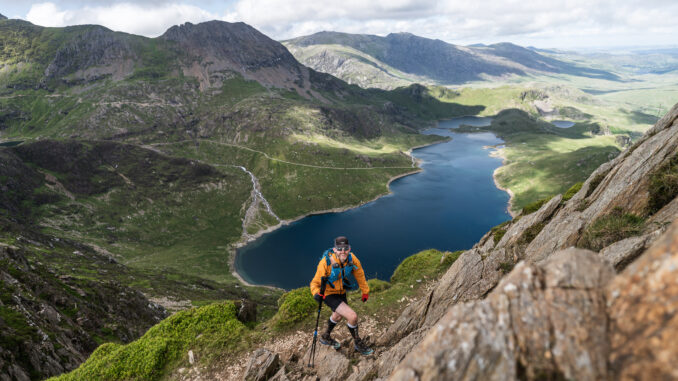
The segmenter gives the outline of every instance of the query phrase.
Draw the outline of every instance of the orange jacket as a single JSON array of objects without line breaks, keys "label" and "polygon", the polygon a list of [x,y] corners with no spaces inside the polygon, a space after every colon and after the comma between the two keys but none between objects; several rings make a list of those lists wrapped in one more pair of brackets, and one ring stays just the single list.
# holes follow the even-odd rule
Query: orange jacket
[{"label": "orange jacket", "polygon": [[[310,284],[311,293],[314,295],[320,292],[321,278],[324,277],[329,276],[331,272],[331,265],[328,265],[324,256],[318,264],[316,273]],[[354,253],[351,252],[352,260],[355,267],[352,273],[356,280],[363,294],[369,294],[369,287],[365,277],[364,271],[359,260]],[[333,283],[335,287],[331,287],[329,283],[326,286],[325,295],[336,294],[343,294],[347,291],[343,289],[343,279],[339,279]],[[331,258],[338,263],[340,263],[339,259],[334,251],[330,251]]]}]

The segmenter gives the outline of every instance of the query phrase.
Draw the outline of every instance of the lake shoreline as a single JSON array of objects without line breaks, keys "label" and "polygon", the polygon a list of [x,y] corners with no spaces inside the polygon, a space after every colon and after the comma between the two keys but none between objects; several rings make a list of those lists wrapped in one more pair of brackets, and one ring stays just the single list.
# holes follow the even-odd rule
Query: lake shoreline
[{"label": "lake shoreline", "polygon": [[254,287],[265,287],[270,289],[285,290],[278,287],[269,285],[253,284],[245,280],[244,278],[236,269],[235,263],[237,259],[237,249],[243,247],[259,238],[265,234],[272,232],[282,227],[313,215],[318,215],[343,212],[363,206],[393,193],[390,188],[390,184],[395,180],[422,172],[424,170],[418,167],[421,163],[421,159],[414,157],[412,152],[417,149],[431,146],[448,142],[453,139],[446,136],[446,139],[412,147],[404,153],[412,158],[414,170],[391,177],[386,184],[388,191],[378,195],[372,199],[358,204],[310,212],[287,220],[283,220],[278,224],[259,231],[252,235],[248,235],[237,242],[231,245],[229,256],[229,264],[232,270],[231,274],[245,286]]},{"label": "lake shoreline", "polygon": [[497,179],[497,173],[499,169],[506,165],[507,160],[506,156],[504,152],[504,148],[492,147],[495,150],[490,153],[491,157],[502,158],[502,165],[493,171],[493,179],[495,186],[499,189],[508,193],[509,195],[509,199],[506,211],[514,218],[520,213],[513,212],[512,210],[514,198],[514,193],[508,188],[502,187]]}]

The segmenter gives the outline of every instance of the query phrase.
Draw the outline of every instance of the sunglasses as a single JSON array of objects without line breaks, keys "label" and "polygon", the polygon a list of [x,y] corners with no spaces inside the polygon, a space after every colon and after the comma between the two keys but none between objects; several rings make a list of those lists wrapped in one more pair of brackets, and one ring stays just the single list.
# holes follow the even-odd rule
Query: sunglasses
[{"label": "sunglasses", "polygon": [[349,251],[350,249],[350,247],[342,247],[344,248],[339,247],[335,247],[335,250],[339,252],[345,251]]}]

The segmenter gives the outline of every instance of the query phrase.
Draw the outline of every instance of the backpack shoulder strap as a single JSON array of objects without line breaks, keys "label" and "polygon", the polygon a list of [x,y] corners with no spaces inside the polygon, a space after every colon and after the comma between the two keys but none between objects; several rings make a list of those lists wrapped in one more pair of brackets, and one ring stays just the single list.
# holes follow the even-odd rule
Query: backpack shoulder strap
[{"label": "backpack shoulder strap", "polygon": [[327,266],[329,266],[331,265],[330,254],[331,256],[330,251],[332,249],[328,249],[324,252],[323,256],[326,261]]}]

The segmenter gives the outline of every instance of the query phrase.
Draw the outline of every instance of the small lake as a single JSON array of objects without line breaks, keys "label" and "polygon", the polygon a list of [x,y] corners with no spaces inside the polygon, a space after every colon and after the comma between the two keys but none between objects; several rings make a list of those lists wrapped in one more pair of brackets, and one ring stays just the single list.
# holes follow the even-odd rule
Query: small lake
[{"label": "small lake", "polygon": [[575,122],[562,120],[554,120],[549,122],[559,128],[567,128],[571,127],[575,125]]},{"label": "small lake", "polygon": [[14,147],[24,142],[22,141],[8,141],[4,142],[0,142],[0,147]]},{"label": "small lake", "polygon": [[463,124],[479,126],[489,125],[491,118],[463,117],[440,122],[437,128],[429,129],[423,133],[452,137],[451,141],[414,150],[414,156],[422,160],[423,172],[393,181],[390,186],[392,193],[360,207],[343,212],[309,216],[266,234],[238,250],[235,265],[239,274],[250,283],[276,286],[287,289],[307,286],[312,278],[324,250],[332,246],[334,237],[344,235],[349,238],[353,251],[361,261],[368,277],[388,280],[399,263],[408,256],[429,248],[451,251],[469,249],[492,227],[511,218],[506,210],[509,197],[507,193],[496,188],[491,174],[501,165],[501,159],[490,157],[490,150],[482,147],[504,143],[491,133],[459,134],[448,130]]}]

